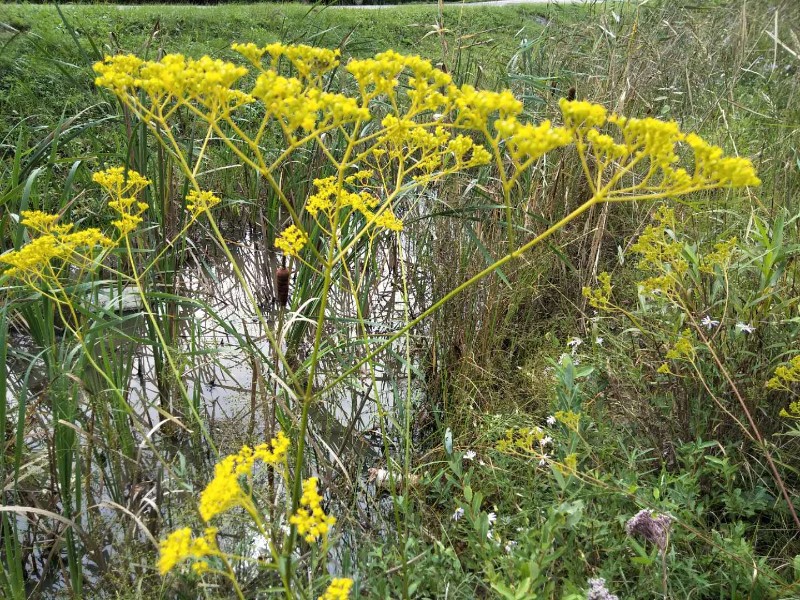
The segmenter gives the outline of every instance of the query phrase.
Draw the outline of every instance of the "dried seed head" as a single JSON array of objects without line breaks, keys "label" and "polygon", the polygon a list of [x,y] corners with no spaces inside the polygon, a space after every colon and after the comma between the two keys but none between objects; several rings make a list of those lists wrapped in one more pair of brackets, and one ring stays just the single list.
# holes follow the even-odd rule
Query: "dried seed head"
[{"label": "dried seed head", "polygon": [[567,93],[566,99],[571,102],[575,100],[576,98],[576,89],[574,86],[570,87]]},{"label": "dried seed head", "polygon": [[276,275],[276,289],[278,302],[280,306],[287,306],[289,295],[289,286],[290,272],[286,267],[277,268]]}]

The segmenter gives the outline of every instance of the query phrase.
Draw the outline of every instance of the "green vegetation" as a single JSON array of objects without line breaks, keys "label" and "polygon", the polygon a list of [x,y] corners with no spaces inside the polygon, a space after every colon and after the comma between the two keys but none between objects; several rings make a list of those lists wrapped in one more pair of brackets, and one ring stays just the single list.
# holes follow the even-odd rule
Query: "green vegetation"
[{"label": "green vegetation", "polygon": [[[5,6],[0,9],[0,385],[4,443],[0,457],[0,596],[12,598],[500,598],[509,599],[800,598],[799,491],[800,347],[800,133],[800,5],[769,0],[731,0],[700,6],[664,3],[488,8],[412,6],[380,12],[269,5],[202,7]],[[164,56],[173,52],[232,61],[218,64]],[[387,49],[431,60],[381,55]],[[125,52],[150,60],[106,58]]]}]

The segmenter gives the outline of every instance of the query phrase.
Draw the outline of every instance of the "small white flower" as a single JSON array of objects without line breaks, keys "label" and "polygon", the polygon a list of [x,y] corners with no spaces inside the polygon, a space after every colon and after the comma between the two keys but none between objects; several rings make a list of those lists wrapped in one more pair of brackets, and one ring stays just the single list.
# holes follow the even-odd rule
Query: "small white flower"
[{"label": "small white flower", "polygon": [[465,460],[472,460],[477,456],[476,452],[472,450],[469,450],[464,453],[463,458]]},{"label": "small white flower", "polygon": [[496,538],[495,537],[494,531],[490,528],[487,532],[487,539],[496,543],[497,543],[501,542]]},{"label": "small white flower", "polygon": [[604,338],[598,336],[595,341],[595,342],[598,346],[602,346],[604,342]]},{"label": "small white flower", "polygon": [[577,349],[583,342],[580,338],[576,337],[574,337],[568,341],[567,344],[570,348],[571,346],[571,352],[574,356],[577,350]]},{"label": "small white flower", "polygon": [[546,418],[546,422],[548,426],[554,426],[557,422],[556,418],[552,415],[551,415]]},{"label": "small white flower", "polygon": [[539,440],[539,442],[540,446],[544,447],[552,443],[552,438],[548,435]]},{"label": "small white flower", "polygon": [[720,322],[717,320],[712,319],[708,314],[701,320],[701,324],[709,330],[710,330],[719,326]]},{"label": "small white flower", "polygon": [[505,544],[504,548],[506,553],[510,554],[517,545],[517,541],[511,540]]},{"label": "small white flower", "polygon": [[749,334],[754,332],[756,328],[750,324],[746,324],[742,322],[738,322],[736,325],[736,329],[737,329],[742,332],[745,333]]},{"label": "small white flower", "polygon": [[487,517],[489,524],[493,524],[497,521],[497,516],[495,512],[490,512]]},{"label": "small white flower", "polygon": [[576,358],[573,361],[573,365],[575,366],[579,366],[581,363],[580,359]]},{"label": "small white flower", "polygon": [[455,510],[455,511],[452,516],[452,520],[457,521],[463,517],[464,513],[465,512],[463,508],[459,507]]},{"label": "small white flower", "polygon": [[548,463],[549,456],[546,454],[544,454],[538,463],[540,467],[545,467]]}]

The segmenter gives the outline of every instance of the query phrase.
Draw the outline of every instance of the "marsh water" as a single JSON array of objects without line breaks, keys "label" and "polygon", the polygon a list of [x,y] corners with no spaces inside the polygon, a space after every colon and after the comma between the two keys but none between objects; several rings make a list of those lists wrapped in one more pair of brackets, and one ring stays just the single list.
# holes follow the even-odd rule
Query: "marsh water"
[{"label": "marsh water", "polygon": [[[259,231],[251,230],[228,246],[255,299],[258,311],[248,298],[228,258],[208,247],[201,257],[190,255],[174,281],[175,294],[192,300],[172,307],[177,325],[173,331],[187,397],[222,455],[236,451],[243,443],[258,444],[276,432],[275,404],[297,422],[300,405],[273,375],[273,365],[255,357],[274,358],[265,324],[285,352],[287,331],[309,318],[303,314],[309,304],[281,306],[276,299],[275,274],[280,258],[264,243]],[[185,456],[185,472],[208,473],[216,454],[204,444],[174,443],[173,426],[176,416],[183,430],[198,434],[190,411],[175,394],[165,403],[163,381],[159,381],[152,343],[148,342],[148,317],[136,289],[126,288],[100,292],[94,299],[121,319],[92,351],[98,361],[110,351],[122,365],[129,361],[131,375],[124,395],[132,412],[128,418],[137,422],[138,464],[121,492],[112,489],[107,473],[90,473],[86,497],[94,502],[92,513],[107,521],[106,536],[84,560],[87,583],[113,563],[115,545],[131,534],[143,541],[145,537],[127,522],[125,530],[115,533],[115,525],[125,521],[117,505],[146,523],[156,523],[166,496],[180,492],[158,464],[150,444],[162,444],[166,456]],[[309,407],[311,469],[333,488],[339,483],[362,495],[359,506],[369,520],[377,519],[366,496],[376,492],[369,482],[368,469],[384,465],[384,448],[379,413],[400,422],[398,411],[416,390],[408,388],[406,352],[402,340],[388,354],[395,357],[363,369]],[[23,394],[28,408],[37,407],[37,419],[25,425],[25,447],[32,453],[46,455],[52,420],[46,400],[46,377],[33,340],[22,333],[10,334],[8,414],[14,413]],[[401,284],[397,249],[388,244],[374,249],[379,269],[368,292],[369,336],[379,341],[403,325],[416,303],[413,291]],[[328,308],[334,328],[328,332],[338,345],[363,339],[351,297],[341,290],[335,290]],[[63,570],[48,569],[45,550],[31,529],[30,586],[48,597],[66,589]],[[90,413],[91,398],[105,397],[105,382],[89,369],[83,375],[82,414]],[[347,363],[333,353],[319,362],[314,384],[318,389],[337,376]],[[413,266],[413,248],[405,246],[400,254],[406,257],[405,270]],[[311,343],[303,339],[297,353],[307,355]],[[29,527],[22,515],[17,520],[22,531]],[[258,553],[260,540],[252,539],[251,550]],[[78,418],[78,432],[91,427]],[[396,435],[389,444],[400,444]],[[293,274],[291,288],[298,284]]]}]

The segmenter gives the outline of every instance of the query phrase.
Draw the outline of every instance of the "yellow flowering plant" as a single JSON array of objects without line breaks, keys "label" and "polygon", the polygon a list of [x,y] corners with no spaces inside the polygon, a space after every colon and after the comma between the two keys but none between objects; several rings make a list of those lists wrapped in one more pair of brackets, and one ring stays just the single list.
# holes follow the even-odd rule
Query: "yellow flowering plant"
[{"label": "yellow flowering plant", "polygon": [[[321,541],[321,554],[324,559],[328,546],[328,537],[337,519],[324,511],[316,477],[307,478],[302,484],[301,508],[284,514],[279,502],[270,510],[260,507],[257,497],[257,471],[265,467],[279,476],[288,488],[290,473],[287,457],[291,442],[281,431],[271,441],[254,447],[244,446],[235,454],[228,455],[216,464],[213,477],[200,494],[197,506],[199,516],[205,524],[202,535],[195,537],[189,527],[174,530],[159,543],[158,570],[163,575],[188,565],[196,576],[221,576],[229,580],[238,598],[245,598],[237,573],[239,565],[272,571],[280,577],[287,595],[293,595],[297,585],[292,586],[287,572],[282,566],[282,550],[290,538],[278,539],[282,520],[294,524],[307,543],[313,547]],[[241,508],[259,537],[267,543],[268,552],[258,556],[241,556],[219,544],[219,527],[208,525],[212,522],[228,522],[229,513],[234,513]],[[353,582],[346,578],[334,578],[321,598],[347,599]]]},{"label": "yellow flowering plant", "polygon": [[[533,122],[524,115],[523,105],[509,90],[488,91],[454,83],[451,76],[420,57],[385,51],[371,58],[343,61],[339,51],[302,45],[236,43],[231,48],[242,57],[236,62],[169,54],[156,61],[125,54],[108,57],[94,65],[97,86],[111,91],[148,129],[174,161],[190,190],[184,202],[193,222],[202,214],[235,273],[271,347],[272,356],[259,356],[288,399],[297,427],[292,479],[287,479],[289,536],[274,552],[288,599],[298,582],[293,573],[300,563],[294,551],[299,537],[311,543],[324,539],[335,520],[323,512],[316,478],[303,479],[310,406],[345,380],[365,371],[373,392],[378,388],[375,359],[402,337],[409,347],[410,330],[457,295],[539,244],[597,204],[669,198],[706,190],[759,185],[749,159],[725,156],[722,150],[669,122],[610,114],[605,107],[591,102],[561,100],[559,125],[551,121]],[[368,329],[359,294],[366,285],[366,267],[380,238],[400,240],[405,232],[404,215],[423,192],[466,170],[491,168],[503,199],[507,245],[502,257],[457,286],[386,335],[376,338]],[[310,324],[309,351],[303,362],[287,354],[280,322],[269,324],[224,237],[213,212],[226,201],[207,188],[201,168],[212,144],[223,144],[240,165],[260,175],[283,208],[271,237],[286,262],[314,280],[316,292],[303,317]],[[570,148],[577,152],[591,196],[562,219],[518,244],[515,218],[523,199],[517,196],[521,178],[547,153]],[[249,477],[249,456],[239,454],[218,463],[214,479],[200,496],[200,515],[205,521],[239,507],[258,524],[261,517],[248,489],[240,481]],[[337,344],[325,336],[338,308],[331,298],[338,290],[352,297],[360,340],[359,355],[338,373],[321,379],[318,367],[324,355]],[[139,224],[146,207],[131,199],[138,180],[121,181],[115,174],[99,181],[114,196],[115,224],[123,239]],[[182,532],[162,553],[164,565],[175,566],[181,556],[202,562],[206,556],[222,560],[208,530],[199,539]],[[291,194],[281,182],[284,175],[310,155],[314,157],[313,185],[307,194]],[[188,117],[200,125],[202,142],[189,154],[178,124]],[[349,593],[350,584],[334,582],[322,598],[340,598]],[[570,451],[567,470],[574,473],[578,457]],[[609,300],[610,280],[596,298]],[[233,571],[223,565],[216,570],[234,579]],[[578,435],[578,420],[565,416]],[[126,252],[136,273],[129,244]],[[180,372],[167,353],[173,372]],[[280,138],[277,150],[269,141]]]},{"label": "yellow flowering plant", "polygon": [[[782,477],[765,442],[757,414],[763,412],[794,420],[800,415],[800,403],[795,402],[798,358],[785,362],[784,347],[791,346],[793,333],[772,309],[776,306],[786,309],[795,303],[785,276],[786,257],[782,241],[783,220],[779,215],[771,228],[753,213],[754,231],[745,241],[732,236],[701,243],[686,236],[687,226],[673,207],[662,205],[652,212],[652,220],[628,249],[638,260],[639,277],[632,306],[616,295],[610,273],[600,273],[597,287],[585,287],[582,293],[597,315],[591,319],[594,338],[617,344],[622,356],[632,351],[637,355],[635,367],[646,373],[647,379],[664,391],[656,396],[679,429],[698,436],[709,428],[730,427],[761,447],[767,464],[797,527],[800,523]],[[731,164],[707,164],[699,168],[702,177],[725,177],[734,185],[741,180],[731,174]],[[696,161],[716,161],[719,153],[693,137],[686,141],[697,153]],[[621,321],[638,337],[632,347],[611,329]],[[785,407],[778,410],[770,406],[769,391],[789,397]]]}]

